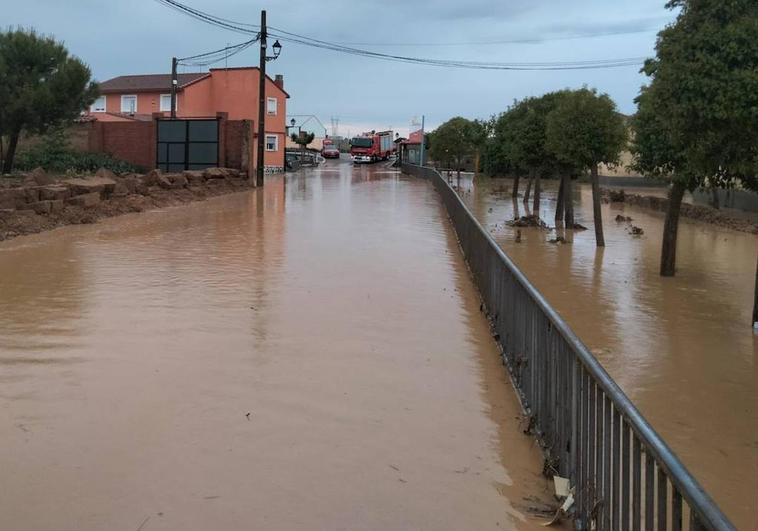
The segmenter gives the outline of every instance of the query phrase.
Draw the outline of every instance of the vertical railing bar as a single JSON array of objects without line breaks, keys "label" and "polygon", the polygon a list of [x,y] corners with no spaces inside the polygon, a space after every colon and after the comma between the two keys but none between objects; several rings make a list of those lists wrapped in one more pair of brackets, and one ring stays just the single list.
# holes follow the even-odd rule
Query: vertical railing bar
[{"label": "vertical railing bar", "polygon": [[584,488],[587,483],[584,466],[586,442],[585,440],[587,411],[586,410],[586,398],[585,375],[583,369],[575,357],[574,362],[576,369],[578,379],[577,388],[577,431],[574,439],[575,443],[574,450],[576,458],[575,466],[576,470],[575,495],[577,503],[577,509],[579,524],[581,528],[585,520],[585,504],[586,496]]},{"label": "vertical railing bar", "polygon": [[604,394],[604,402],[603,427],[604,437],[603,454],[604,458],[603,469],[603,500],[604,516],[603,521],[604,525],[603,529],[609,530],[611,526],[612,498],[612,485],[611,483],[612,479],[611,470],[612,460],[611,447],[612,441],[611,432],[612,414],[610,398]]},{"label": "vertical railing bar", "polygon": [[641,454],[642,452],[640,442],[635,433],[632,434],[633,442],[632,452],[633,454],[633,465],[632,510],[632,531],[641,531]]},{"label": "vertical railing bar", "polygon": [[621,418],[618,411],[614,406],[613,410],[612,433],[612,467],[611,472],[612,476],[611,513],[611,524],[613,531],[620,531],[619,519],[621,507],[624,501],[620,499],[620,476],[619,478],[621,453],[620,444],[620,422]]},{"label": "vertical railing bar", "polygon": [[630,472],[630,458],[631,456],[630,447],[632,443],[630,437],[630,431],[628,423],[622,419],[621,432],[621,470],[620,474],[621,488],[620,502],[621,518],[621,531],[629,531],[630,527],[630,505],[632,501],[630,498],[630,485],[631,481]]},{"label": "vertical railing bar", "polygon": [[653,460],[649,453],[645,453],[645,531],[654,531],[655,497],[655,465]]},{"label": "vertical railing bar", "polygon": [[596,416],[596,391],[594,381],[588,373],[587,378],[588,407],[587,454],[587,501],[586,505],[587,517],[587,527],[589,528],[591,514],[595,507],[597,500],[597,474],[595,454],[596,454],[596,435],[597,431]]},{"label": "vertical railing bar", "polygon": [[667,490],[668,484],[667,477],[662,468],[658,467],[657,480],[657,509],[658,531],[667,531]]},{"label": "vertical railing bar", "polygon": [[682,499],[681,495],[677,489],[672,484],[672,531],[682,531]]}]

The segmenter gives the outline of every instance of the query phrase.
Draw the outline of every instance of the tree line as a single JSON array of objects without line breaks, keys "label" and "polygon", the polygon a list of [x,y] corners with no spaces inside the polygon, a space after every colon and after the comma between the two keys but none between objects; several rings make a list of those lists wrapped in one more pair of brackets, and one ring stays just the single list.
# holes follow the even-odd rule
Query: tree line
[{"label": "tree line", "polygon": [[[518,197],[521,180],[528,178],[524,192],[525,203],[533,193],[534,212],[539,216],[540,180],[546,177],[560,179],[556,217],[568,230],[574,226],[571,184],[578,176],[589,174],[592,185],[596,245],[604,246],[598,177],[598,164],[617,165],[621,152],[627,149],[633,154],[631,169],[669,183],[668,202],[661,250],[660,275],[673,276],[676,270],[676,242],[680,209],[685,190],[739,187],[758,191],[758,1],[670,0],[666,7],[679,10],[676,20],[658,34],[655,58],[647,60],[642,70],[648,79],[635,101],[638,110],[629,118],[620,114],[610,97],[593,89],[563,90],[516,101],[504,112],[484,121],[454,117],[430,134],[430,156],[439,161],[457,161],[482,154],[482,169],[488,173],[514,176],[513,197]],[[758,272],[754,321],[758,321]]]}]

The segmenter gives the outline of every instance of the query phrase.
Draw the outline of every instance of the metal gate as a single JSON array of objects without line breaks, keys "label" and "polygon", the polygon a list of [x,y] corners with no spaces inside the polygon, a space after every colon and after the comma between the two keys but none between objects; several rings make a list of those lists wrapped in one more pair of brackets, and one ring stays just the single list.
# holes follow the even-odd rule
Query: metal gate
[{"label": "metal gate", "polygon": [[174,172],[186,170],[199,170],[219,165],[219,123],[217,119],[159,120],[157,122],[157,168],[167,172]]}]

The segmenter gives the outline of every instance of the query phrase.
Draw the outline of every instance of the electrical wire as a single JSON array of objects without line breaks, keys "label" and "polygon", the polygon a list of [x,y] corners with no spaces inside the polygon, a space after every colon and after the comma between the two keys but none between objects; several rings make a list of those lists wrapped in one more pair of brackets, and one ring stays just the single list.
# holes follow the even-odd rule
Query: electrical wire
[{"label": "electrical wire", "polygon": [[337,42],[334,44],[349,46],[415,47],[445,47],[468,46],[481,46],[515,44],[539,44],[549,42],[593,38],[609,36],[617,36],[637,34],[657,32],[659,27],[645,29],[596,32],[592,32],[543,38],[539,37],[503,40],[471,41],[443,42]]},{"label": "electrical wire", "polygon": [[230,46],[209,52],[192,56],[181,58],[177,60],[178,64],[185,66],[193,66],[198,67],[207,66],[227,59],[247,49],[255,43],[260,40],[260,36],[256,36],[255,38],[233,46]]},{"label": "electrical wire", "polygon": [[[644,61],[645,57],[599,60],[542,62],[523,63],[515,62],[472,61],[423,58],[383,53],[363,49],[313,38],[286,31],[275,27],[270,27],[269,35],[283,41],[310,47],[351,55],[396,62],[451,68],[490,70],[506,70],[525,71],[602,69],[641,65]],[[252,25],[221,18],[185,5],[175,0],[155,0],[161,4],[217,27],[240,33],[255,34]],[[193,64],[193,66],[204,66],[201,64]]]}]

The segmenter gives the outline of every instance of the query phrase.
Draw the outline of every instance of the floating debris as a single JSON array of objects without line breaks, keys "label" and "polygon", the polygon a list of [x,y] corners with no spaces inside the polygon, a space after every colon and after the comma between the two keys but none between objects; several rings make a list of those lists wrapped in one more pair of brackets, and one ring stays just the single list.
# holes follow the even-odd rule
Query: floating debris
[{"label": "floating debris", "polygon": [[545,229],[550,228],[538,217],[540,216],[532,215],[530,216],[523,216],[512,221],[505,222],[507,225],[517,227],[537,227]]},{"label": "floating debris", "polygon": [[608,194],[611,202],[625,202],[626,196],[625,191],[623,190],[615,191],[610,189],[609,194]]},{"label": "floating debris", "polygon": [[623,222],[629,223],[633,221],[634,220],[630,217],[628,216],[624,216],[620,214],[616,216],[615,221],[621,223],[625,223]]},{"label": "floating debris", "polygon": [[639,236],[644,234],[644,230],[640,227],[634,226],[632,226],[629,233],[635,236]]}]

